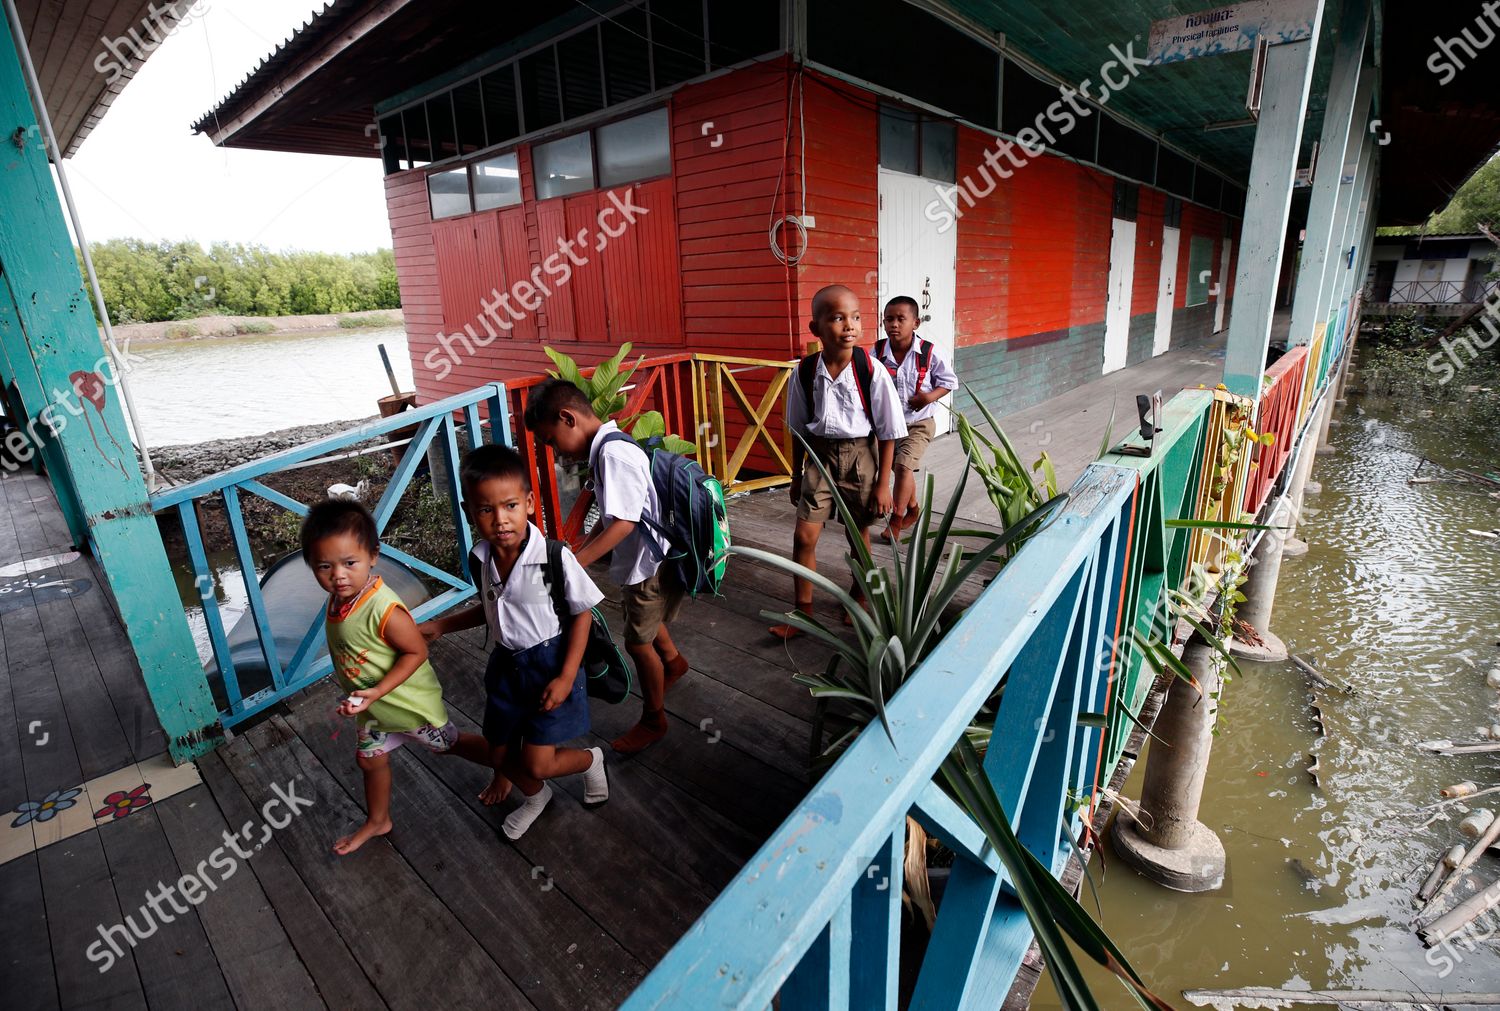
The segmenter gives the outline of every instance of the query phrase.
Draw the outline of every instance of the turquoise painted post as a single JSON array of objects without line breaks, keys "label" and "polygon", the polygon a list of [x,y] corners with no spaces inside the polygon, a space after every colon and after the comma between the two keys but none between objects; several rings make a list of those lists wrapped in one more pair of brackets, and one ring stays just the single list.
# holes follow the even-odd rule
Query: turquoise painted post
[{"label": "turquoise painted post", "polygon": [[[1344,255],[1357,220],[1361,197],[1371,164],[1371,150],[1375,143],[1367,127],[1368,108],[1354,121],[1358,131],[1351,130],[1350,143],[1353,150],[1340,169],[1341,178],[1339,206],[1334,228],[1329,239],[1328,255],[1324,265],[1317,319],[1326,321],[1330,329],[1342,300],[1341,283],[1344,277]],[[1375,74],[1369,68],[1361,84],[1362,93]]]},{"label": "turquoise painted post", "polygon": [[54,421],[57,465],[53,467],[53,485],[72,487],[83,529],[109,584],[175,761],[184,761],[211,748],[219,735],[217,714],[147,498],[147,493],[100,340],[89,299],[85,295],[43,145],[35,142],[15,149],[10,137],[39,135],[8,24],[0,18],[0,133],[7,145],[0,167],[0,301],[0,344],[31,418]]},{"label": "turquoise painted post", "polygon": [[1357,160],[1364,142],[1362,133],[1353,131],[1350,124],[1364,125],[1374,84],[1374,72],[1361,73],[1368,20],[1368,0],[1344,0],[1321,138],[1319,163],[1314,175],[1301,261],[1298,268],[1289,341],[1290,345],[1307,345],[1316,341],[1319,323],[1327,316],[1321,310],[1325,287],[1330,281],[1330,263],[1338,254],[1331,244],[1342,231],[1342,219],[1355,188],[1341,185],[1346,165]]},{"label": "turquoise painted post", "polygon": [[1310,39],[1270,46],[1239,247],[1239,263],[1235,286],[1235,310],[1231,318],[1227,342],[1224,382],[1231,393],[1258,400],[1264,369],[1300,145],[1324,7],[1323,0],[1313,0],[1313,27]]}]

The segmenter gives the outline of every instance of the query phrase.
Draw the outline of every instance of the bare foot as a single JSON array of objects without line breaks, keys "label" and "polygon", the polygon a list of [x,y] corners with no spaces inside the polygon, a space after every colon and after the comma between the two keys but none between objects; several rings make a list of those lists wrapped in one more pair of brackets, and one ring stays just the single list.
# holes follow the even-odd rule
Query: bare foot
[{"label": "bare foot", "polygon": [[334,853],[341,855],[347,855],[357,850],[366,842],[373,838],[387,834],[392,828],[392,822],[388,819],[378,823],[367,820],[356,832],[338,839],[332,848]]},{"label": "bare foot", "polygon": [[501,803],[506,800],[512,788],[512,784],[501,772],[496,771],[491,782],[478,796],[482,804],[493,805]]},{"label": "bare foot", "polygon": [[647,747],[663,738],[667,732],[668,726],[662,711],[656,711],[655,713],[643,712],[641,720],[624,735],[612,742],[612,747],[618,754],[633,754],[643,750]]},{"label": "bare foot", "polygon": [[680,652],[669,660],[663,659],[664,675],[664,688],[669,689],[689,670],[689,663]]}]

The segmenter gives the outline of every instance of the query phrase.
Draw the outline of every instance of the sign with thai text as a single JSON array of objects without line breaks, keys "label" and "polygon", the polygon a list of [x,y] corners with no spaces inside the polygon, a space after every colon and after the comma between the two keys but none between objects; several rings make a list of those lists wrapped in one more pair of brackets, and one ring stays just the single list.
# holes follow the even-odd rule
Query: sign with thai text
[{"label": "sign with thai text", "polygon": [[1273,45],[1305,40],[1312,36],[1316,0],[1246,0],[1248,1],[1157,21],[1152,24],[1147,54],[1150,64],[1160,64],[1250,50],[1259,38],[1264,37]]}]

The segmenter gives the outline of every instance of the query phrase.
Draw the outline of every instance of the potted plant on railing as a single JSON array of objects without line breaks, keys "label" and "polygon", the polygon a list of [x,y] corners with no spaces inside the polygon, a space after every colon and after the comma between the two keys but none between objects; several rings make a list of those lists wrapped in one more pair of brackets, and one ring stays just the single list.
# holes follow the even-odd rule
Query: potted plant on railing
[{"label": "potted plant on railing", "polygon": [[[626,341],[616,353],[586,373],[572,357],[549,346],[542,348],[557,368],[548,372],[550,376],[567,380],[585,394],[600,422],[616,419],[621,430],[628,433],[646,448],[658,446],[674,453],[689,454],[696,452],[696,445],[666,431],[665,418],[659,410],[644,411],[619,420],[615,417],[627,407],[628,400],[624,391],[645,359],[641,357],[624,372],[622,366],[634,345]],[[559,476],[558,489],[564,515],[569,515],[580,496],[587,494],[585,482],[587,461],[560,461],[556,465]]]}]

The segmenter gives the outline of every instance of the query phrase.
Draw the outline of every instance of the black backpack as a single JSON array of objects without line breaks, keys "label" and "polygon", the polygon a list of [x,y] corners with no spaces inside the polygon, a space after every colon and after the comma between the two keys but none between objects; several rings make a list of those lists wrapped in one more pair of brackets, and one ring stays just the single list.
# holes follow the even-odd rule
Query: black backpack
[{"label": "black backpack", "polygon": [[[629,697],[633,683],[632,668],[614,642],[606,620],[596,606],[591,610],[592,621],[582,663],[586,676],[587,695],[611,704],[617,704]],[[572,616],[566,599],[562,555],[565,545],[561,540],[548,539],[546,543],[547,553],[547,586],[565,643]]]},{"label": "black backpack", "polygon": [[[866,416],[871,426],[870,441],[876,442],[876,423],[873,411],[871,389],[873,381],[873,369],[871,357],[863,348],[855,347],[850,366],[854,369],[856,384]],[[797,370],[798,380],[803,393],[808,415],[812,414],[814,401],[813,396],[813,387],[820,351],[801,358]]]},{"label": "black backpack", "polygon": [[[662,512],[660,523],[644,515],[641,520],[668,543],[668,553],[658,558],[662,565],[671,565],[681,584],[692,597],[707,592],[717,596],[726,570],[730,533],[722,485],[694,460],[661,448],[659,437],[648,441],[649,472]],[[641,448],[632,436],[623,432],[610,432],[601,442],[601,446],[614,441],[624,441]]]}]

